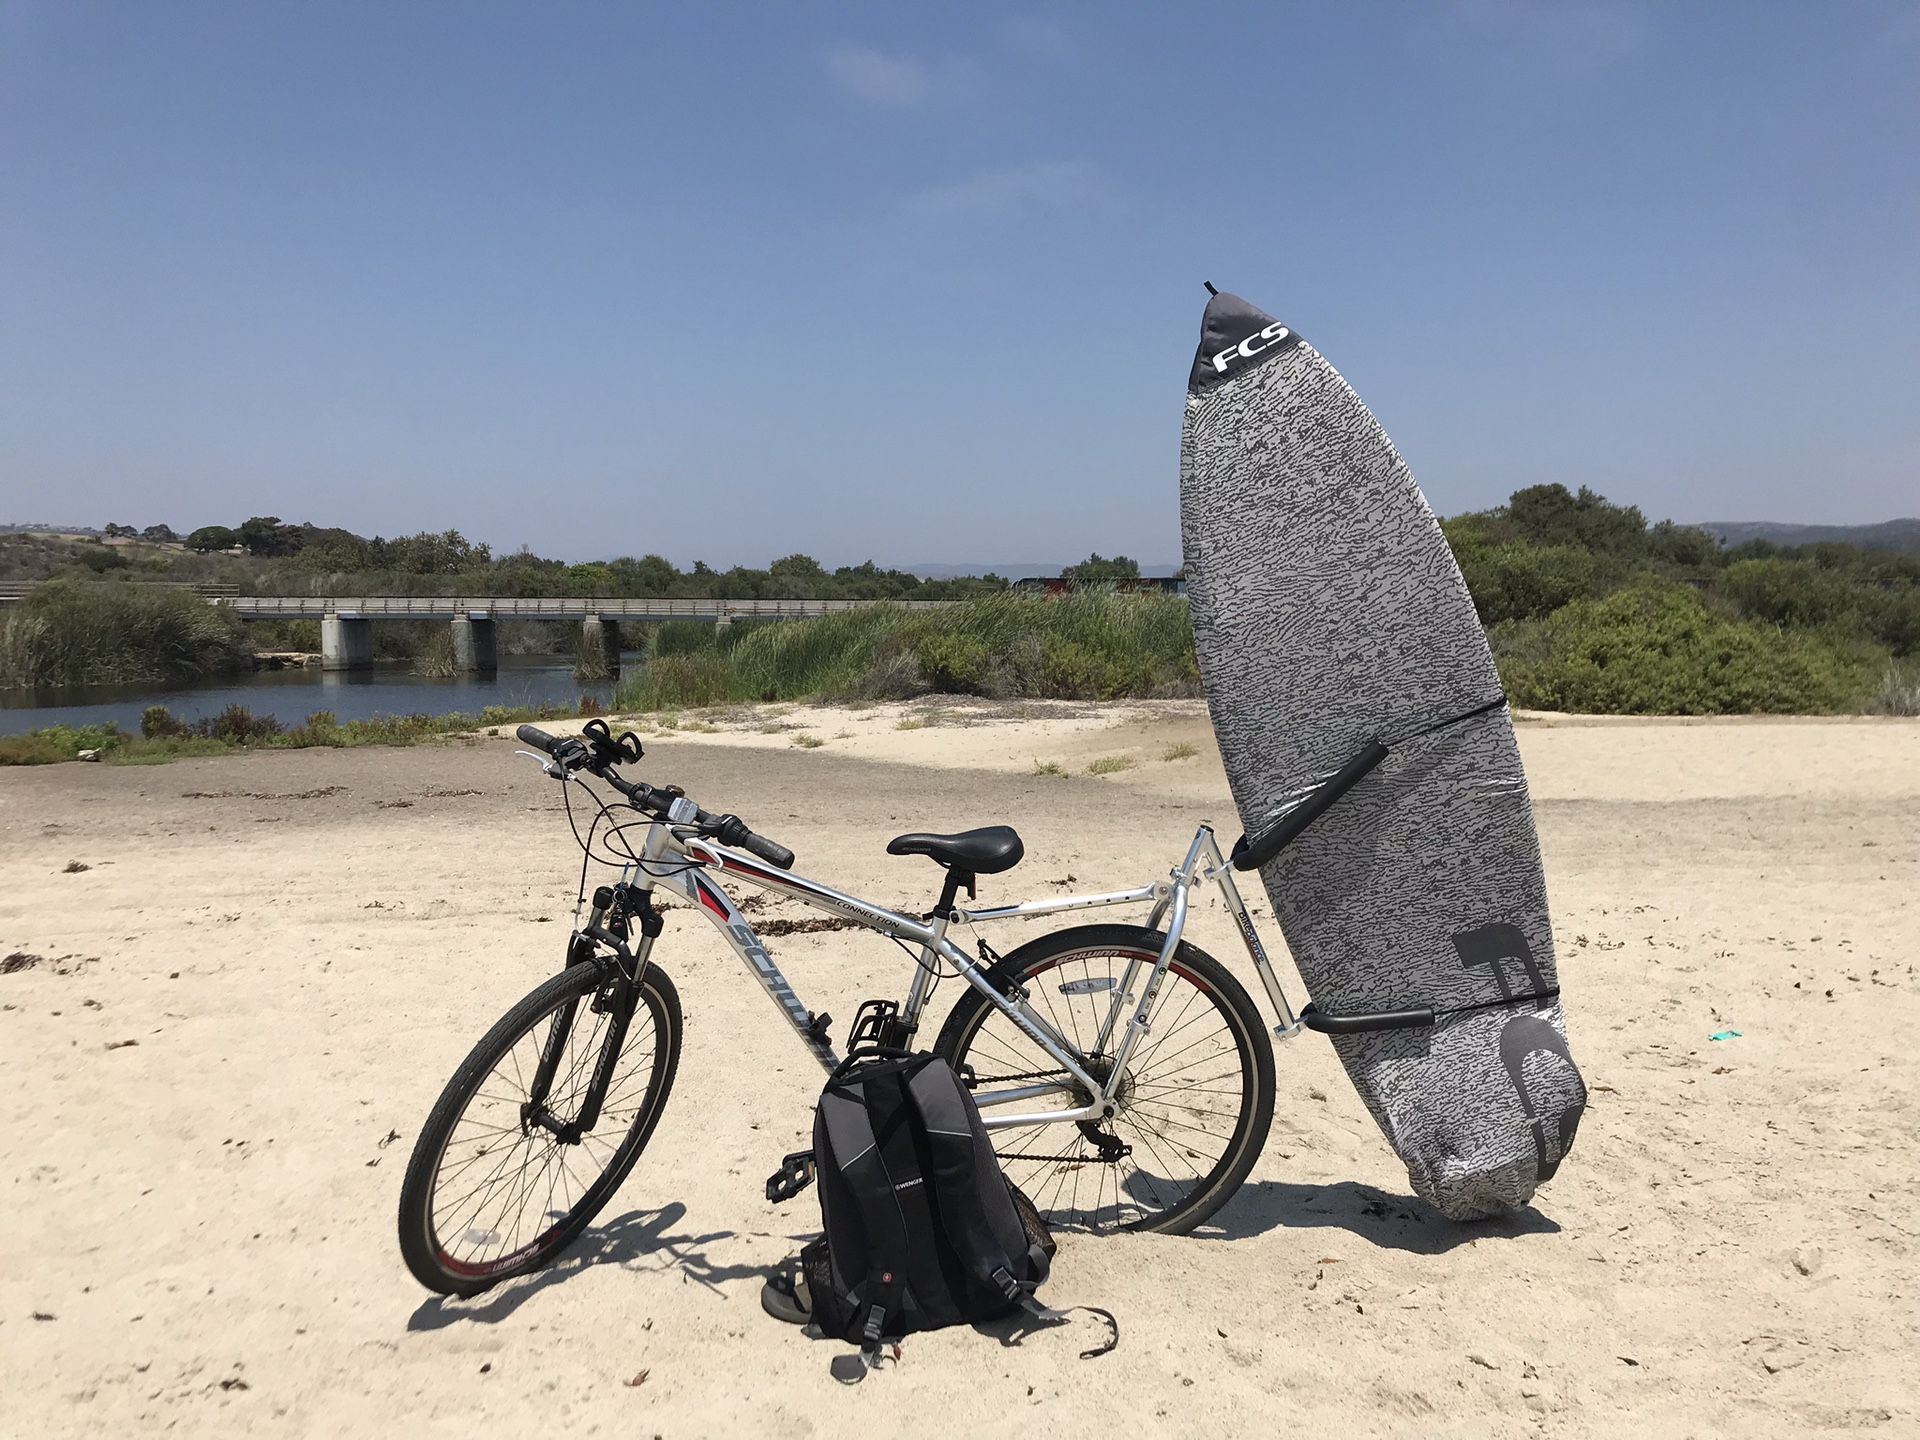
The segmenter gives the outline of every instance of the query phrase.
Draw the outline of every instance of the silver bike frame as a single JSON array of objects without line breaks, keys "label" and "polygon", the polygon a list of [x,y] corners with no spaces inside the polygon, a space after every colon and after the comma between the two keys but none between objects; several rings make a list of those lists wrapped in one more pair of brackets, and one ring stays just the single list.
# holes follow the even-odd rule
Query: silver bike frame
[{"label": "silver bike frame", "polygon": [[[1178,950],[1195,888],[1217,884],[1279,1021],[1273,1034],[1288,1039],[1303,1028],[1284,993],[1209,825],[1200,825],[1182,863],[1161,880],[1135,889],[954,912],[954,918],[968,924],[1051,915],[1096,908],[1150,904],[1147,928],[1165,927],[1164,940],[1151,967],[1138,955],[1129,961],[1101,1025],[1095,1051],[1112,1058],[1105,1082],[1090,1076],[1067,1041],[1019,995],[1001,994],[979,961],[948,938],[948,916],[918,917],[891,911],[716,843],[669,819],[651,823],[640,861],[627,876],[629,885],[643,890],[664,889],[686,900],[717,927],[822,1066],[831,1071],[841,1060],[731,897],[713,877],[734,877],[919,948],[918,965],[899,1014],[903,1024],[916,1027],[942,960],[1062,1068],[1071,1080],[976,1091],[973,1096],[989,1129],[1100,1120],[1114,1115],[1127,1060],[1150,1027],[1154,1001]],[[1001,1114],[1003,1108],[1077,1088],[1094,1101],[1074,1108]],[[642,938],[633,959],[644,965],[653,941]]]}]

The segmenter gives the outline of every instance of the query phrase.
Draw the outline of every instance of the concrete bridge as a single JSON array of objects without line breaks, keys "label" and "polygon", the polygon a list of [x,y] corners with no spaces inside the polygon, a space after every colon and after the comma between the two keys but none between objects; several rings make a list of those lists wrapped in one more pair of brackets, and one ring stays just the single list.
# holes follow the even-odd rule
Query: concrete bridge
[{"label": "concrete bridge", "polygon": [[920,609],[944,608],[954,601],[784,600],[724,600],[669,598],[596,597],[576,598],[476,596],[255,596],[221,595],[208,598],[237,612],[242,619],[311,618],[320,620],[323,669],[354,670],[372,665],[371,623],[381,619],[428,619],[448,621],[452,627],[456,665],[463,672],[489,672],[498,667],[494,623],[502,619],[564,620],[581,622],[587,643],[599,646],[611,674],[619,673],[620,622],[705,621],[724,628],[737,619],[772,620],[811,618],[885,602]]}]

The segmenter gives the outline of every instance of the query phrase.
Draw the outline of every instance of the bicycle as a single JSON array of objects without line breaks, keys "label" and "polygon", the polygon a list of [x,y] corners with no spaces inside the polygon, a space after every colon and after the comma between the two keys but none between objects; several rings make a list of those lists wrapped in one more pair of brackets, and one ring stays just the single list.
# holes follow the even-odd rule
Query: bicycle
[{"label": "bicycle", "polygon": [[[1024,855],[1019,835],[1008,827],[895,837],[888,853],[927,856],[946,871],[938,902],[923,916],[896,912],[792,873],[793,853],[730,815],[710,815],[678,789],[623,779],[617,768],[642,760],[639,740],[592,720],[580,738],[556,738],[525,724],[516,733],[561,788],[584,862],[566,966],[509,1010],[482,1038],[451,1078],[416,1142],[401,1191],[398,1236],[407,1267],[429,1290],[467,1296],[548,1263],[589,1225],[632,1170],[658,1123],[675,1079],[682,1039],[681,999],[653,954],[664,927],[655,890],[677,895],[716,926],[827,1072],[842,1063],[829,1035],[830,1017],[805,1008],[721,880],[741,880],[892,938],[915,958],[905,999],[863,1001],[848,1034],[848,1049],[912,1047],[936,981],[949,971],[967,984],[932,1043],[972,1091],[1004,1167],[1057,1226],[1186,1233],[1213,1215],[1244,1181],[1266,1141],[1276,1097],[1271,1040],[1253,1000],[1221,963],[1182,938],[1194,888],[1217,884],[1287,1038],[1315,1020],[1291,1011],[1210,828],[1203,825],[1168,878],[1129,890],[967,910],[979,876],[1009,871]],[[952,927],[1134,904],[1151,906],[1145,925],[1093,924],[1051,932],[998,956],[983,939],[971,955],[951,938]],[[805,1156],[789,1156],[767,1186],[770,1199],[799,1191],[808,1176]],[[598,809],[582,838],[570,796],[584,788]],[[619,881],[586,892],[590,864],[618,867]],[[621,800],[603,799],[585,778],[603,781]]]}]

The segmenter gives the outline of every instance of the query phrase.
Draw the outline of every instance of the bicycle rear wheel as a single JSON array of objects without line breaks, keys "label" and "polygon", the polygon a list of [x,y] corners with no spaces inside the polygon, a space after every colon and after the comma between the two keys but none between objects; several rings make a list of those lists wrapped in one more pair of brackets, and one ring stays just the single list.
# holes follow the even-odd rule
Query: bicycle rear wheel
[{"label": "bicycle rear wheel", "polygon": [[[1213,957],[1182,941],[1157,995],[1148,1030],[1130,1057],[1116,1097],[1120,1112],[1110,1121],[1044,1124],[989,1132],[1003,1168],[1054,1224],[1100,1232],[1116,1229],[1185,1233],[1211,1216],[1244,1181],[1264,1145],[1272,1118],[1275,1086],[1271,1046],[1258,1012],[1241,984]],[[1165,936],[1143,927],[1111,924],[1072,928],[1040,937],[1001,959],[993,973],[998,985],[1025,990],[1031,1009],[1060,1035],[1090,1075],[1105,1082],[1114,1065],[1099,1043],[1100,1028],[1130,963],[1155,965]],[[1065,1070],[977,991],[969,988],[944,1023],[934,1048],[979,1091],[1065,1078]],[[1013,1104],[1021,1112],[1079,1108],[1093,1099],[1076,1088],[1051,1098]],[[1105,1048],[1110,1052],[1122,1032],[1117,1025]]]},{"label": "bicycle rear wheel", "polygon": [[[407,1267],[425,1287],[444,1294],[471,1295],[548,1263],[587,1227],[628,1175],[650,1137],[671,1090],[681,1044],[682,1010],[669,977],[649,964],[633,994],[632,1013],[612,1057],[620,990],[614,970],[598,962],[573,965],[536,988],[496,1023],[460,1066],[427,1119],[414,1148],[399,1199],[399,1240]],[[598,1117],[590,1130],[578,1127],[597,1067],[612,1066]],[[543,1055],[551,1045],[557,1059],[543,1104],[534,1105],[531,1092]]]}]

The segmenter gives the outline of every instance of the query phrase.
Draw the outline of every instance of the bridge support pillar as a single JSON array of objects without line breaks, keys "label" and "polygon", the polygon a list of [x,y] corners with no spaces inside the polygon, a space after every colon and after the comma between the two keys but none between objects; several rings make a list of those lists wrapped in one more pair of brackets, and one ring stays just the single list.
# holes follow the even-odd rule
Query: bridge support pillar
[{"label": "bridge support pillar", "polygon": [[575,671],[576,679],[585,682],[618,679],[621,671],[621,633],[617,618],[589,613],[582,621],[581,641]]},{"label": "bridge support pillar", "polygon": [[718,613],[715,621],[717,630],[723,630],[729,628],[733,622],[733,613],[723,610]]},{"label": "bridge support pillar", "polygon": [[370,622],[363,617],[327,611],[321,618],[321,633],[322,669],[328,671],[370,669],[373,659]]},{"label": "bridge support pillar", "polygon": [[459,673],[493,673],[497,668],[497,651],[494,622],[490,615],[476,613],[457,617],[451,620],[455,667]]}]

